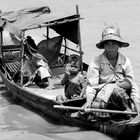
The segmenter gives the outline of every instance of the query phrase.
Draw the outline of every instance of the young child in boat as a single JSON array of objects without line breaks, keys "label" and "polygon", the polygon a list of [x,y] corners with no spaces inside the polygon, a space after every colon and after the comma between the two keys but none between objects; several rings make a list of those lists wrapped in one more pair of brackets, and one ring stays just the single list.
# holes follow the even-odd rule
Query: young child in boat
[{"label": "young child in boat", "polygon": [[76,98],[80,97],[79,98],[83,96],[85,91],[85,86],[86,82],[85,81],[85,77],[81,74],[80,69],[80,61],[79,59],[76,55],[74,56],[70,59],[68,64],[67,64],[65,68],[65,72],[64,76],[61,81],[61,85],[65,86],[64,93],[65,91],[65,95],[58,95],[56,98],[56,99],[58,102],[62,102],[67,100]]},{"label": "young child in boat", "polygon": [[94,108],[106,108],[110,109],[125,110],[129,110],[130,104],[127,102],[130,97],[132,87],[131,82],[127,79],[125,79],[127,78],[118,80],[114,83],[109,83],[102,85],[98,86],[100,87],[94,88],[95,92],[94,90],[95,95],[94,100],[91,104],[91,107]]}]

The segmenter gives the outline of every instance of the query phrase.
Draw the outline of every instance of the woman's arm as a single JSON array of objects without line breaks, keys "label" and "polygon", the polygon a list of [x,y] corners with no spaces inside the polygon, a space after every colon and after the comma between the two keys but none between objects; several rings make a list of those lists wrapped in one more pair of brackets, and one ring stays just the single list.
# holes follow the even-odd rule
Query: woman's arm
[{"label": "woman's arm", "polygon": [[127,57],[125,65],[125,74],[126,78],[127,78],[131,81],[132,85],[132,90],[131,97],[134,102],[136,109],[137,112],[140,113],[140,97],[137,85],[135,82],[133,71],[133,69],[130,61]]},{"label": "woman's arm", "polygon": [[97,57],[94,59],[93,59],[89,65],[88,69],[87,74],[88,83],[93,86],[97,86],[99,83],[99,75],[100,71],[99,73],[100,69],[99,58]]}]

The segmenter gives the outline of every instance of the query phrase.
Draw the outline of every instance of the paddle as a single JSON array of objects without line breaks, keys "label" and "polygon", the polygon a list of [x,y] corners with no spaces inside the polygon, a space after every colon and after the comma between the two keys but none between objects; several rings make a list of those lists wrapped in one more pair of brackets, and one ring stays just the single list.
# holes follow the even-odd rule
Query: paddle
[{"label": "paddle", "polygon": [[[126,114],[133,115],[137,115],[137,112],[123,111],[114,110],[100,109],[88,108],[87,111],[92,112],[101,112],[108,113],[121,114]],[[84,108],[78,107],[67,106],[57,105],[52,106],[55,108],[64,109],[75,110],[80,111],[84,111]]]}]

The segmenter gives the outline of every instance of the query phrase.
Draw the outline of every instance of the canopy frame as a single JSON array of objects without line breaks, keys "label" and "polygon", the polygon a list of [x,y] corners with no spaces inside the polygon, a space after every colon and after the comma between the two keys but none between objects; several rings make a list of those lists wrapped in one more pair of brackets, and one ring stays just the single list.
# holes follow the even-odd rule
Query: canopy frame
[{"label": "canopy frame", "polygon": [[[74,15],[72,15],[61,18],[56,19],[51,21],[43,22],[42,24],[29,26],[22,28],[21,28],[18,30],[21,36],[21,69],[21,87],[23,84],[23,66],[24,50],[24,46],[25,32],[31,30],[39,28],[44,28],[45,26],[47,30],[46,32],[47,36],[46,34],[47,40],[49,37],[49,29],[55,30],[54,31],[62,36],[64,40],[65,45],[62,46],[66,48],[65,49],[64,52],[66,56],[67,50],[68,49],[74,51],[80,54],[81,67],[81,71],[83,72],[82,55],[83,55],[82,48],[81,38],[80,27],[80,20],[84,18],[81,18],[79,12],[78,5],[76,5],[76,14]],[[79,49],[79,51],[77,51],[74,49],[68,47],[67,44],[67,39],[71,41],[77,45]],[[0,41],[0,46],[2,50],[2,44]],[[70,29],[68,28],[69,26],[70,28]],[[2,34],[1,36],[2,39]],[[0,32],[2,33],[2,31]]]}]

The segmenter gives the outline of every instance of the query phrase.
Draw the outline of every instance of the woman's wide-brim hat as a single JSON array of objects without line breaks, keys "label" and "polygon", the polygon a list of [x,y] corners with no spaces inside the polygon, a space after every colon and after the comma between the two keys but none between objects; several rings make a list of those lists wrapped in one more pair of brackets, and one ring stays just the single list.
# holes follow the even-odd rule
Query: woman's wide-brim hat
[{"label": "woman's wide-brim hat", "polygon": [[102,33],[102,39],[98,44],[97,42],[96,47],[100,49],[104,49],[104,48],[103,44],[107,41],[110,40],[114,40],[120,43],[120,47],[128,47],[129,45],[130,44],[124,41],[123,40],[120,35],[120,33],[119,28],[111,27],[107,27]]}]

